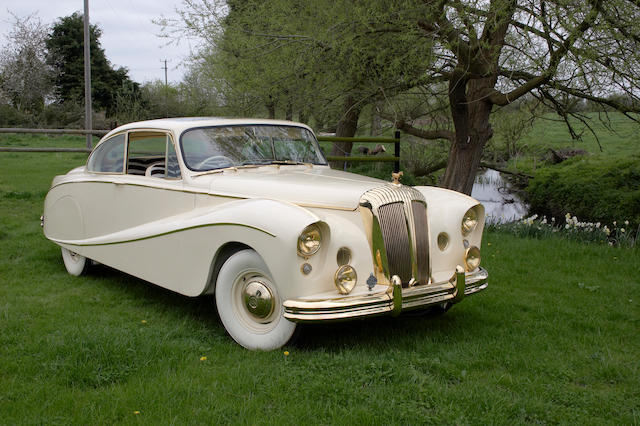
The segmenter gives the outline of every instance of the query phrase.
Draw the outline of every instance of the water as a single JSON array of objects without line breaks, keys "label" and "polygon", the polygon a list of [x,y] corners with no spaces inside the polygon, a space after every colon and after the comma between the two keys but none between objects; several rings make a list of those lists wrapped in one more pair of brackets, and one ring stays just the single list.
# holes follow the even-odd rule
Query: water
[{"label": "water", "polygon": [[527,214],[528,207],[516,194],[508,181],[504,180],[499,172],[491,169],[487,169],[483,172],[478,174],[474,183],[471,195],[484,205],[488,223],[501,223],[518,220],[522,218]]}]

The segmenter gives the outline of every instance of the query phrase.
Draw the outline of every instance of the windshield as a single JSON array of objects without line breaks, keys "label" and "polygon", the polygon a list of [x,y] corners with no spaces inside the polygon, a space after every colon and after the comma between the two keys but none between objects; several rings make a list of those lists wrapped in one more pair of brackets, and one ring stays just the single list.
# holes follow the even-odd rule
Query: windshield
[{"label": "windshield", "polygon": [[240,126],[225,126],[191,129],[184,132],[181,138],[182,153],[184,161],[188,168],[194,171],[206,171],[230,167],[271,164],[299,164],[308,163],[320,165],[325,165],[326,161],[321,152],[314,136],[309,130],[300,127],[269,125],[244,125]]}]

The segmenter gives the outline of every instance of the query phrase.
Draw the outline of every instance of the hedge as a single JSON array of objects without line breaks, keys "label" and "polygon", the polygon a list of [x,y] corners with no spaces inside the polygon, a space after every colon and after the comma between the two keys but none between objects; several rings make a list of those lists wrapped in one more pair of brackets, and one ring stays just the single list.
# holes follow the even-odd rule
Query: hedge
[{"label": "hedge", "polygon": [[580,221],[597,222],[610,225],[615,221],[619,224],[629,221],[630,229],[636,229],[640,223],[640,153],[625,157],[596,155],[572,158],[556,165],[539,169],[526,190],[531,213],[563,220],[566,213],[578,217]]}]

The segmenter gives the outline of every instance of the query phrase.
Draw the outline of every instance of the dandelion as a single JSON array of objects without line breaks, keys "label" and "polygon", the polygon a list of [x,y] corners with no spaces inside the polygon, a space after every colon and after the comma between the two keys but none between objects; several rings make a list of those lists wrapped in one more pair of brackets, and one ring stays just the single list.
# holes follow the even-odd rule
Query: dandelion
[{"label": "dandelion", "polygon": [[147,324],[147,321],[145,320],[141,320],[142,325],[143,324]]},{"label": "dandelion", "polygon": [[201,356],[200,359],[200,361],[206,361],[207,359],[207,357],[205,356]]},{"label": "dandelion", "polygon": [[284,351],[283,353],[285,357],[288,356],[289,356],[289,352],[288,351]]},{"label": "dandelion", "polygon": [[487,245],[490,246],[491,246],[491,242],[488,242]]},{"label": "dandelion", "polygon": [[136,411],[138,410],[134,411],[133,412],[134,415],[139,415],[140,413],[140,411]]}]

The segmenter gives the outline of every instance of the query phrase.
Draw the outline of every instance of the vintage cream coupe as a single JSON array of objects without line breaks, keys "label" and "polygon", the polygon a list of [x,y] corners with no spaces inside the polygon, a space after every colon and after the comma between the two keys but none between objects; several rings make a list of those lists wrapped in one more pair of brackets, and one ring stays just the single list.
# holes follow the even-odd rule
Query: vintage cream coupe
[{"label": "vintage cream coupe", "polygon": [[384,314],[397,315],[406,310],[430,307],[442,310],[487,287],[488,273],[479,266],[485,208],[474,199],[452,191],[429,187],[412,187],[348,173],[329,168],[312,130],[303,124],[284,121],[250,119],[180,118],[131,123],[109,132],[94,149],[85,165],[55,178],[45,201],[43,223],[45,236],[61,247],[63,260],[69,274],[80,275],[95,261],[187,296],[214,295],[220,319],[233,339],[246,348],[268,350],[283,346],[291,338],[298,323],[354,319]]}]

